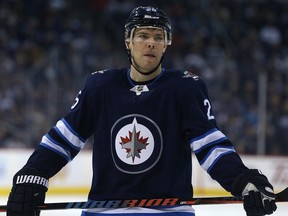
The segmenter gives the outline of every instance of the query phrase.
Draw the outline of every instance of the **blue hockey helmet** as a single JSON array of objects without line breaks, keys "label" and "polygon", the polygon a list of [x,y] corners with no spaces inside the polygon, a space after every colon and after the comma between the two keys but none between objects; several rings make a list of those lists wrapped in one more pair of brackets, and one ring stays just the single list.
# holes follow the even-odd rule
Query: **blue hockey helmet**
[{"label": "blue hockey helmet", "polygon": [[171,45],[172,41],[171,23],[170,22],[166,14],[160,9],[154,7],[148,6],[146,7],[140,6],[134,9],[133,9],[128,18],[125,25],[125,39],[127,40],[131,40],[133,36],[134,30],[138,27],[160,28],[164,30],[165,37],[165,41],[167,45]]}]

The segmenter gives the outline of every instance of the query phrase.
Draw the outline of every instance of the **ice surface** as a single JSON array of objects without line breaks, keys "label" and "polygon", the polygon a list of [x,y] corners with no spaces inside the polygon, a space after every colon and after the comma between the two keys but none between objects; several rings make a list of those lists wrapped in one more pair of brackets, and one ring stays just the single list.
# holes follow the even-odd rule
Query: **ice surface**
[{"label": "ice surface", "polygon": [[[219,204],[217,205],[202,205],[194,206],[196,213],[197,216],[244,216],[246,215],[244,210],[242,206],[242,204],[228,204],[230,205],[224,204]],[[81,210],[75,209],[72,209],[68,210],[49,210],[43,211],[41,212],[41,216],[61,216],[65,215],[74,216],[80,216],[81,214]],[[57,202],[80,201],[85,201],[85,197],[81,196],[54,196],[56,197],[51,196],[47,196],[46,200],[47,204],[49,202]],[[288,203],[278,203],[278,210],[271,216],[287,216],[288,210]],[[6,199],[8,199],[4,197],[0,197],[0,205],[5,205],[6,203]],[[6,214],[4,213],[0,213],[0,216],[5,216]]]}]

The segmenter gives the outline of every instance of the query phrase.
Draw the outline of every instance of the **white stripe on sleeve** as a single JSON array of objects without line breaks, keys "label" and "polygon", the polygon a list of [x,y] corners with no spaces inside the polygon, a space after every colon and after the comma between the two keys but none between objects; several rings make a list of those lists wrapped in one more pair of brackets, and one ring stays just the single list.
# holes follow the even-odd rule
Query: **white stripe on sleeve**
[{"label": "white stripe on sleeve", "polygon": [[201,161],[201,166],[204,170],[209,171],[210,168],[213,167],[214,163],[221,157],[226,154],[230,153],[235,152],[235,149],[233,147],[227,148],[218,148],[220,147],[212,149],[212,152],[209,153],[207,158],[202,162]]},{"label": "white stripe on sleeve", "polygon": [[76,135],[71,130],[63,121],[64,120],[59,120],[56,125],[56,127],[63,137],[67,139],[70,143],[71,144],[77,148],[83,149],[82,148],[84,147],[85,143]]},{"label": "white stripe on sleeve", "polygon": [[207,133],[203,136],[202,137],[197,139],[193,139],[190,145],[194,152],[200,149],[206,145],[210,144],[218,140],[225,139],[226,137],[221,131],[217,130],[213,130]]},{"label": "white stripe on sleeve", "polygon": [[71,160],[71,156],[69,151],[67,151],[62,147],[58,145],[48,138],[46,134],[45,136],[42,137],[41,144],[57,152],[70,160]]}]

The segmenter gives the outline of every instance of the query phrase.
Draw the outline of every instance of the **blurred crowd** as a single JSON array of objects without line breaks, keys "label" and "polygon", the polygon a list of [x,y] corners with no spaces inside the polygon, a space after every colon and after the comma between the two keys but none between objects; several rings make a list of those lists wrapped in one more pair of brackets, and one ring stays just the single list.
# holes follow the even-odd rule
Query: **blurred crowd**
[{"label": "blurred crowd", "polygon": [[163,66],[189,70],[201,76],[207,83],[216,118],[221,129],[232,141],[240,154],[259,154],[259,144],[265,144],[264,153],[270,155],[288,155],[288,1],[280,0],[196,0],[192,1],[180,0],[139,1],[135,0],[87,0],[83,1],[69,0],[0,0],[0,148],[31,148],[36,146],[50,127],[67,112],[85,81],[85,77],[94,71],[108,68],[129,67],[124,42],[124,22],[133,8],[140,5],[150,5],[162,8],[171,18],[173,30],[173,41],[166,54]]}]

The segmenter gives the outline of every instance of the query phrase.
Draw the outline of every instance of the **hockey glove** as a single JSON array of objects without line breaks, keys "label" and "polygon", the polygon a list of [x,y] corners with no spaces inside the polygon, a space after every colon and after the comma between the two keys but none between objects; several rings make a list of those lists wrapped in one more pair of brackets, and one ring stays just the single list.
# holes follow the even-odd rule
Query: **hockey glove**
[{"label": "hockey glove", "polygon": [[35,208],[44,203],[46,191],[48,190],[48,180],[44,175],[39,173],[36,169],[28,168],[24,168],[15,174],[13,181],[13,186],[8,199],[7,206],[7,216],[40,216],[40,211]]},{"label": "hockey glove", "polygon": [[266,176],[265,176],[255,169],[248,169],[242,174],[237,177],[232,186],[232,191],[231,191],[234,196],[244,196],[244,208],[246,212],[247,216],[262,216],[268,214],[272,214],[277,208],[275,201],[276,196],[273,191],[273,186],[269,182]]}]

